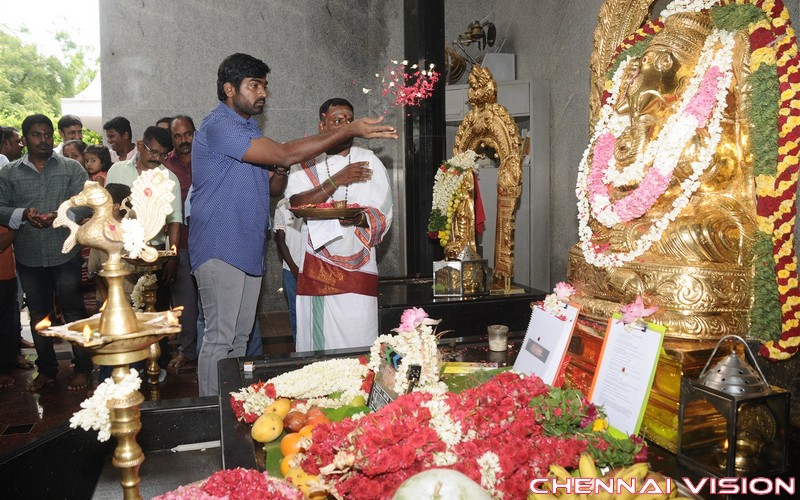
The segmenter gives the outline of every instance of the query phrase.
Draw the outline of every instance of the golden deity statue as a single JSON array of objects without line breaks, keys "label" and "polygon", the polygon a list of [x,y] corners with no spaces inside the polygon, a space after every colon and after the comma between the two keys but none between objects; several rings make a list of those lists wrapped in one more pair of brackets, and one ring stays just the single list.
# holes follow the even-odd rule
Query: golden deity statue
[{"label": "golden deity statue", "polygon": [[[626,63],[616,74],[617,92],[594,127],[595,135],[585,160],[585,183],[579,186],[586,198],[581,226],[582,242],[570,249],[567,279],[578,289],[582,314],[603,321],[641,294],[647,305],[658,305],[659,311],[651,319],[666,326],[668,336],[692,339],[711,339],[730,334],[746,335],[750,326],[750,310],[753,299],[753,260],[756,230],[755,191],[749,137],[747,72],[749,48],[746,33],[716,35],[711,17],[698,11],[672,14],[647,45],[644,54]],[[704,106],[710,95],[715,103]],[[715,88],[709,81],[723,82]]]},{"label": "golden deity statue", "polygon": [[462,250],[468,247],[474,252],[477,252],[475,218],[474,189],[474,174],[471,170],[463,174],[464,178],[461,183],[460,192],[461,192],[458,207],[454,212],[452,220],[450,240],[444,249],[444,253],[447,260],[454,260]]}]

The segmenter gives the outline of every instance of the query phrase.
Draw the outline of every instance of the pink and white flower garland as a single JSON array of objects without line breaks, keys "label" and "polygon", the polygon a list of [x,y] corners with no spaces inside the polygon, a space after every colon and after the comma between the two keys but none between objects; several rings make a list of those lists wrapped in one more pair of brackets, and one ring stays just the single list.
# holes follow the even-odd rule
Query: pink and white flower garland
[{"label": "pink and white flower garland", "polygon": [[[580,162],[576,193],[578,197],[579,231],[583,253],[587,263],[606,268],[617,267],[640,256],[655,242],[659,240],[669,223],[677,217],[700,185],[699,178],[709,168],[721,136],[721,120],[732,75],[733,34],[716,29],[707,39],[691,80],[676,113],[669,118],[658,135],[635,160],[631,165],[620,171],[614,168],[613,158],[614,144],[624,130],[625,120],[612,109],[620,91],[622,75],[629,62],[625,61],[615,73],[610,97],[604,106],[593,137]],[[709,137],[691,165],[691,175],[681,182],[681,194],[673,201],[672,209],[654,222],[649,231],[639,238],[630,252],[607,253],[593,243],[593,232],[589,224],[590,216],[607,227],[639,218],[647,212],[666,191],[684,149],[700,129],[706,127]],[[609,186],[620,187],[637,181],[640,185],[625,197],[613,202],[609,195]],[[591,152],[594,156],[590,166],[588,159]]]}]

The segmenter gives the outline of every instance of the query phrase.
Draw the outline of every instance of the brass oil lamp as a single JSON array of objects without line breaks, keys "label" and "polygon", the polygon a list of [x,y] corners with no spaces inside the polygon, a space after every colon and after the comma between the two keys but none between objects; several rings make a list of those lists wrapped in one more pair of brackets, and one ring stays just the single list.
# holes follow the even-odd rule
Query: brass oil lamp
[{"label": "brass oil lamp", "polygon": [[[151,312],[134,312],[123,290],[123,281],[130,271],[122,262],[122,251],[126,249],[128,257],[154,262],[159,258],[158,252],[147,243],[160,231],[171,208],[173,182],[158,169],[142,172],[131,188],[131,198],[136,217],[117,220],[113,215],[113,202],[109,193],[96,182],[87,181],[82,192],[66,201],[59,208],[54,227],[65,226],[71,231],[61,251],[68,252],[77,243],[104,251],[109,255],[99,274],[108,282],[108,298],[100,314],[62,326],[36,325],[40,335],[62,338],[91,351],[94,364],[112,366],[112,380],[119,385],[130,372],[129,364],[146,359],[150,356],[152,346],[165,337],[179,332],[178,311]],[[106,404],[110,411],[110,433],[118,440],[111,463],[121,471],[124,499],[141,499],[138,470],[144,459],[143,451],[135,439],[141,427],[140,406],[144,399],[141,392],[133,390],[128,395],[109,400]],[[87,205],[95,211],[88,222],[79,227],[67,215],[68,209]]]}]

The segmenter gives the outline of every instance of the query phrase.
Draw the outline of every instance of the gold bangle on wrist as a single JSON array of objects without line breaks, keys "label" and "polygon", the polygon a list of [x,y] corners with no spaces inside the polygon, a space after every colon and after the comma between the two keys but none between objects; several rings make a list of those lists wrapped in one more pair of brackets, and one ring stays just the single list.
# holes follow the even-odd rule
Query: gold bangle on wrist
[{"label": "gold bangle on wrist", "polygon": [[327,191],[324,186],[324,182],[319,185],[319,186],[328,198],[331,196]]},{"label": "gold bangle on wrist", "polygon": [[337,185],[332,179],[332,177],[328,177],[326,180],[330,182],[334,189],[335,191],[338,187]]}]

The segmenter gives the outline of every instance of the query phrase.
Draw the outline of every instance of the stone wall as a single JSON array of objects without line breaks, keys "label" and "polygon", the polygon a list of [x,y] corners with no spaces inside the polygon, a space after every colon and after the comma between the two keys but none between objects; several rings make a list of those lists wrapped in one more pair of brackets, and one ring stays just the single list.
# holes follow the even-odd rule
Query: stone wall
[{"label": "stone wall", "polygon": [[[273,139],[283,141],[317,133],[318,108],[323,101],[336,95],[353,101],[357,116],[386,114],[387,121],[402,130],[402,115],[376,91],[365,93],[361,89],[377,87],[375,75],[393,59],[402,59],[403,35],[403,0],[370,1],[346,0],[288,2],[280,0],[244,0],[232,2],[177,0],[166,2],[155,0],[104,0],[100,5],[101,33],[101,68],[103,76],[103,120],[120,115],[131,120],[135,140],[140,139],[143,130],[161,117],[180,113],[192,116],[198,126],[205,114],[216,105],[216,70],[221,61],[234,52],[244,52],[264,60],[271,68],[266,112],[258,118],[266,134]],[[268,272],[265,277],[259,311],[287,309],[281,292],[280,263],[271,240],[267,252]],[[379,262],[382,275],[401,275],[404,264],[399,233],[400,224],[396,224],[380,249]],[[392,176],[395,168],[403,169],[402,141],[364,141],[383,161]]]}]

